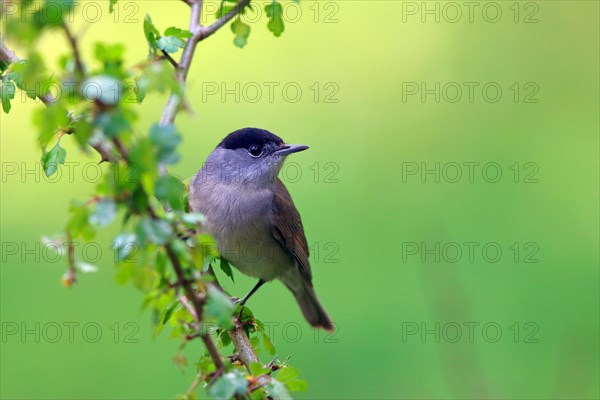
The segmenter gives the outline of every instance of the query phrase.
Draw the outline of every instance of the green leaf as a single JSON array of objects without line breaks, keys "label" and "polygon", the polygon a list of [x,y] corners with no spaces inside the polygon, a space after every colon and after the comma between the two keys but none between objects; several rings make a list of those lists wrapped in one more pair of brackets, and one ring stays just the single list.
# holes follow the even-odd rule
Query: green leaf
[{"label": "green leaf", "polygon": [[259,332],[264,332],[264,323],[261,321],[257,319],[256,321],[255,319],[256,326],[256,330]]},{"label": "green leaf", "polygon": [[94,121],[94,125],[102,130],[102,131],[107,138],[113,138],[124,132],[127,132],[131,130],[131,127],[127,118],[120,110],[101,112],[99,112]]},{"label": "green leaf", "polygon": [[[218,258],[213,254],[207,251],[204,251],[204,245],[203,247],[202,244],[198,247],[203,250],[197,252],[195,258],[203,259],[202,260],[202,272],[204,273],[208,271],[209,266],[213,266],[213,267],[220,263],[220,259]],[[195,248],[191,251],[193,251],[197,248]]]},{"label": "green leaf", "polygon": [[119,78],[125,78],[127,74],[122,69],[124,53],[125,53],[125,47],[121,44],[112,44],[96,43],[94,52],[96,57],[103,65],[105,74]]},{"label": "green leaf", "polygon": [[219,335],[219,338],[223,347],[227,347],[230,343],[231,345],[231,339],[228,333],[227,332],[222,330]]},{"label": "green leaf", "polygon": [[142,243],[147,241],[158,244],[165,244],[169,239],[173,232],[171,226],[166,222],[162,220],[154,220],[148,217],[146,217],[140,221],[137,227],[137,234],[140,239]]},{"label": "green leaf", "polygon": [[306,381],[305,380],[297,379],[286,383],[286,387],[287,387],[289,391],[300,391],[304,392],[308,389],[308,385]]},{"label": "green leaf", "polygon": [[8,114],[11,108],[11,104],[10,100],[14,99],[16,91],[16,88],[13,82],[8,81],[6,82],[0,82],[0,97],[2,104],[3,111]]},{"label": "green leaf", "polygon": [[230,327],[232,323],[232,313],[235,307],[230,298],[220,290],[213,287],[214,286],[209,286],[208,291],[208,298],[206,304],[206,312],[207,316],[215,320],[217,324],[221,325],[226,329]]},{"label": "green leaf", "polygon": [[183,183],[177,178],[171,175],[166,175],[161,177],[155,182],[154,193],[159,200],[169,206],[174,210],[183,210],[183,204],[182,197],[184,189]]},{"label": "green leaf", "polygon": [[300,374],[296,368],[286,366],[278,371],[276,376],[277,380],[285,384],[289,391],[304,391],[307,389],[307,385],[306,381],[298,378]]},{"label": "green leaf", "polygon": [[288,392],[284,384],[273,378],[266,386],[266,389],[272,398],[278,400],[292,400],[292,398]]},{"label": "green leaf", "polygon": [[268,336],[264,331],[262,335],[263,343],[263,344],[265,348],[269,354],[274,355],[276,351],[276,350],[273,344]]},{"label": "green leaf", "polygon": [[8,78],[14,81],[18,88],[26,92],[28,97],[34,99],[38,96],[47,94],[41,91],[48,88],[52,82],[45,68],[43,58],[39,53],[31,51],[27,60],[20,60],[12,65],[12,72],[8,74]]},{"label": "green leaf", "polygon": [[140,75],[136,78],[135,82],[136,94],[138,102],[142,102],[147,94],[152,91],[157,91],[161,93],[170,92],[179,95],[183,94],[182,85],[176,80],[175,72],[171,65],[166,61],[151,62],[146,66]]},{"label": "green leaf", "polygon": [[181,29],[174,27],[170,27],[165,30],[164,35],[165,36],[173,36],[183,40],[187,39],[192,37],[193,35],[190,31]]},{"label": "green leaf", "polygon": [[258,336],[255,336],[250,337],[249,327],[247,326],[243,328],[245,329],[247,336],[249,336],[250,338],[250,343],[252,347],[257,354],[260,352],[259,346],[260,340]]},{"label": "green leaf", "polygon": [[149,137],[158,150],[157,157],[160,163],[172,164],[176,162],[179,158],[175,151],[178,145],[181,141],[181,136],[176,132],[176,128],[172,125],[162,126],[156,124],[152,126]]},{"label": "green leaf", "polygon": [[147,265],[141,266],[135,263],[123,263],[118,266],[115,278],[118,284],[122,285],[130,281],[134,284],[134,286],[144,291],[148,291],[152,288],[156,275],[151,266]]},{"label": "green leaf", "polygon": [[121,43],[114,44],[96,43],[95,46],[94,53],[96,57],[100,62],[104,63],[117,62],[122,60],[125,52],[125,48]]},{"label": "green leaf", "polygon": [[256,377],[271,372],[270,369],[265,367],[262,363],[258,362],[251,362],[250,367],[250,373],[254,376]]},{"label": "green leaf", "polygon": [[240,316],[239,317],[240,321],[245,322],[251,322],[254,320],[254,316],[251,310],[248,306],[241,306],[237,305],[235,312],[235,314]]},{"label": "green leaf", "polygon": [[295,368],[286,366],[280,369],[277,374],[277,379],[281,382],[285,383],[291,380],[295,379],[300,375],[299,371]]},{"label": "green leaf", "polygon": [[250,33],[250,26],[244,23],[239,19],[238,19],[231,24],[232,32],[235,34],[234,43],[237,47],[243,48],[247,44],[247,39]]},{"label": "green leaf", "polygon": [[157,43],[157,39],[160,35],[158,29],[154,25],[149,14],[147,14],[144,21],[143,27],[144,31],[144,35],[147,41],[149,48],[149,55],[156,55]]},{"label": "green leaf", "polygon": [[97,202],[96,207],[94,213],[90,214],[89,222],[99,227],[104,227],[110,224],[114,219],[116,215],[117,208],[116,204],[113,200],[104,198]]},{"label": "green leaf", "polygon": [[[99,193],[105,196],[120,200],[131,201],[140,185],[140,179],[137,166],[123,163],[115,163],[110,166],[107,172],[102,183],[98,187]],[[136,209],[132,211],[140,211],[142,210]],[[128,206],[133,206],[129,202]]]},{"label": "green leaf", "polygon": [[174,53],[185,46],[185,42],[181,39],[177,37],[173,36],[163,36],[158,39],[157,44],[158,48],[162,50],[167,53]]},{"label": "green leaf", "polygon": [[67,110],[58,104],[53,104],[51,105],[40,109],[36,111],[33,117],[33,120],[39,131],[38,141],[42,148],[45,148],[58,130],[67,127],[70,121],[69,119]]},{"label": "green leaf", "polygon": [[114,9],[114,7],[116,4],[118,0],[110,0],[109,8],[109,12],[112,13],[113,13]]},{"label": "green leaf", "polygon": [[236,394],[242,394],[246,393],[248,384],[242,373],[237,370],[233,370],[222,375],[207,389],[210,396],[218,400],[227,400],[231,398]]},{"label": "green leaf", "polygon": [[149,174],[154,175],[156,174],[157,164],[154,154],[154,150],[153,143],[146,136],[136,141],[132,146],[133,146],[130,152],[130,160],[131,168],[140,174]]},{"label": "green leaf", "polygon": [[233,281],[231,282],[235,282],[234,279],[233,273],[230,265],[227,260],[222,257],[220,257],[220,267],[223,272]]},{"label": "green leaf", "polygon": [[270,31],[277,37],[281,35],[284,30],[284,24],[282,16],[282,5],[278,2],[275,1],[265,6],[265,10],[269,19],[267,26]]},{"label": "green leaf", "polygon": [[60,146],[60,142],[57,142],[55,146],[49,151],[44,153],[42,157],[42,161],[43,167],[45,173],[48,177],[54,174],[57,170],[59,164],[64,164],[66,159],[66,150]]},{"label": "green leaf", "polygon": [[162,50],[168,53],[173,53],[178,52],[179,48],[183,48],[187,39],[191,38],[194,35],[189,31],[185,30],[174,27],[169,27],[164,31],[164,36],[159,38],[157,42],[157,46]]},{"label": "green leaf", "polygon": [[93,132],[93,127],[92,123],[88,119],[84,117],[80,117],[79,119],[75,120],[72,124],[72,126],[75,131],[75,138],[79,144],[83,146],[83,145],[87,144],[88,139],[92,136]]},{"label": "green leaf", "polygon": [[163,325],[167,323],[170,319],[174,312],[182,307],[182,304],[177,300],[176,300],[172,303],[171,303],[169,307],[164,310],[163,309],[163,314],[161,316],[161,321]]}]

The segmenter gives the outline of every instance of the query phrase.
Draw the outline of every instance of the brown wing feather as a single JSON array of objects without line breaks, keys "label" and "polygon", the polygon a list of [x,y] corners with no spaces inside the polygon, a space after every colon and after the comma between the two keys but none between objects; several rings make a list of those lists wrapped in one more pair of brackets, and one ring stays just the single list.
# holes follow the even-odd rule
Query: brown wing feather
[{"label": "brown wing feather", "polygon": [[308,246],[300,216],[287,189],[280,179],[276,179],[275,186],[273,204],[273,212],[271,216],[272,225],[271,230],[272,235],[291,257],[297,261],[302,276],[310,283],[312,280],[312,275],[309,262],[309,253]]}]

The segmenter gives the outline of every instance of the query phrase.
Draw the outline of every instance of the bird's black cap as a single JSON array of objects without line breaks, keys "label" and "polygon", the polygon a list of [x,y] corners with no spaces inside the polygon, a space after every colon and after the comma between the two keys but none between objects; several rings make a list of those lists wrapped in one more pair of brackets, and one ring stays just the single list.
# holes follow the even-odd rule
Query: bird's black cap
[{"label": "bird's black cap", "polygon": [[277,147],[283,145],[284,141],[276,135],[266,130],[255,128],[242,128],[231,133],[222,140],[217,147],[234,150],[241,148],[249,149],[251,146],[256,145],[263,147],[269,143],[273,144]]}]

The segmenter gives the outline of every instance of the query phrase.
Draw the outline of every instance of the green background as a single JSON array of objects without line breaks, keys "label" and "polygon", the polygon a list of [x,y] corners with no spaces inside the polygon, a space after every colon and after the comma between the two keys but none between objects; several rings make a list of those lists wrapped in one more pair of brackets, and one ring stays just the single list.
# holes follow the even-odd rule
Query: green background
[{"label": "green background", "polygon": [[[447,3],[384,1],[303,1],[299,7],[290,5],[285,32],[277,39],[267,29],[263,2],[245,49],[234,47],[229,26],[199,45],[189,77],[189,103],[194,113],[180,114],[176,123],[184,138],[179,150],[182,161],[170,170],[184,179],[194,174],[213,147],[230,131],[250,125],[269,129],[291,143],[307,143],[311,150],[291,157],[284,178],[302,215],[313,256],[312,263],[318,295],[338,327],[335,335],[316,334],[303,320],[291,296],[278,282],[265,286],[250,302],[255,314],[270,325],[279,356],[299,368],[310,388],[298,398],[599,398],[598,121],[599,5],[594,1],[496,2],[503,16],[493,24],[494,12],[478,2],[470,23],[467,8],[459,2],[463,15],[457,23]],[[99,272],[82,276],[72,290],[59,284],[67,262],[41,249],[40,237],[62,230],[71,198],[86,199],[94,189],[83,168],[97,157],[79,155],[74,141],[64,140],[73,169],[62,168],[58,179],[46,180],[41,169],[31,114],[39,104],[16,100],[9,115],[1,115],[2,190],[1,342],[1,398],[169,399],[184,392],[194,377],[193,367],[178,369],[172,361],[179,343],[168,338],[168,332],[153,340],[150,313],[141,310],[141,294],[131,286],[117,286],[110,247],[116,225],[99,235],[95,249],[100,248]],[[161,30],[172,25],[187,28],[188,8],[182,1],[121,1],[117,14],[108,15],[108,2],[99,2],[103,14],[98,22],[86,24],[76,10],[75,31],[86,27],[81,43],[84,59],[91,60],[94,41],[126,42],[129,65],[145,59],[146,50],[141,21],[148,12]],[[38,42],[50,69],[69,48],[58,30]],[[159,119],[166,97],[153,95],[141,105],[139,134]],[[435,102],[435,94],[406,96],[406,87],[424,82],[430,90],[440,83],[440,101]],[[254,283],[237,273],[235,284],[220,276],[227,289],[242,296]],[[491,82],[503,90],[498,102],[486,101],[481,88]],[[439,183],[433,174],[405,175],[409,167],[434,169],[439,162]],[[494,169],[482,176],[483,164],[498,165],[503,175],[493,184]],[[185,350],[191,364],[202,349],[198,340]],[[240,83],[239,103],[233,94],[221,98],[222,84],[233,90]],[[293,103],[294,89],[282,93],[285,84],[301,87],[303,95]],[[463,88],[462,97],[454,103],[453,85],[442,87],[452,81]],[[440,21],[419,11],[424,7],[440,10]],[[477,242],[472,263],[465,252],[467,242]],[[479,163],[470,183],[465,162]],[[478,83],[471,102],[464,82]],[[127,343],[128,321],[139,329]],[[460,180],[453,182],[455,163],[463,167]],[[51,343],[56,324],[62,328],[57,343]],[[533,102],[524,102],[532,87],[538,89]],[[497,262],[492,262],[494,245],[503,251]],[[266,81],[277,85],[271,102]],[[71,344],[67,323],[77,323]],[[94,344],[95,326],[102,328],[102,336]],[[463,251],[461,259],[452,263],[457,246]],[[216,85],[220,93],[210,96],[205,89]],[[486,243],[492,243],[490,253],[481,254]],[[264,91],[255,103],[257,84]],[[88,19],[94,19],[95,9],[89,9]],[[515,103],[514,82],[520,91]],[[321,89],[315,100],[314,83]],[[84,334],[85,323],[95,324]],[[418,254],[406,253],[416,245]],[[88,259],[97,257],[89,247]],[[515,162],[520,172],[515,182]]]}]

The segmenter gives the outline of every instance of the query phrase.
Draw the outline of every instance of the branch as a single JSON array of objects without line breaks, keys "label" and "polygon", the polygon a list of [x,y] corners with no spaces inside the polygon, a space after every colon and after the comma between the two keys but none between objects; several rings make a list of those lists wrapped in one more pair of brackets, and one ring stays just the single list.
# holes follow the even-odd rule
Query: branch
[{"label": "branch", "polygon": [[[196,47],[199,41],[199,33],[202,27],[200,22],[201,20],[203,0],[189,0],[188,2],[191,6],[191,14],[190,18],[189,29],[194,35],[188,40],[182,54],[181,59],[176,70],[176,79],[180,84],[184,84],[188,74]],[[161,116],[160,125],[166,125],[173,124],[181,99],[179,95],[171,94]]]},{"label": "branch", "polygon": [[[178,280],[179,284],[184,290],[186,296],[192,303],[197,321],[200,324],[202,320],[205,297],[200,298],[192,286],[192,282],[186,279],[183,267],[178,257],[170,243],[166,243],[164,246],[168,257],[172,265]],[[201,332],[200,336],[212,359],[218,371],[223,371],[225,367],[223,360],[214,342],[209,334],[205,332]],[[128,154],[126,150],[117,139],[114,139],[115,144],[122,158],[129,163]],[[146,209],[151,218],[158,220],[160,219],[155,211],[149,203]],[[143,195],[148,198],[148,194],[142,189]],[[200,330],[203,327],[199,326]]]},{"label": "branch", "polygon": [[[7,47],[0,41],[0,61],[3,61],[9,64],[13,64],[21,60],[12,50]],[[113,158],[110,152],[110,148],[107,148],[103,143],[100,142],[96,143],[89,143],[91,147],[99,153],[101,157],[101,162],[111,161]],[[47,94],[36,96],[47,106],[49,106],[58,101],[58,100],[48,93]],[[70,130],[65,133],[70,134],[75,133],[75,130]],[[75,46],[74,49],[78,49]]]},{"label": "branch", "polygon": [[250,0],[240,0],[232,10],[215,22],[207,27],[202,27],[200,34],[200,40],[205,39],[215,33],[219,29],[226,24],[244,8],[250,3]]},{"label": "branch", "polygon": [[[237,318],[233,330],[227,331],[237,351],[237,356],[243,363],[248,371],[250,371],[250,366],[252,362],[258,362],[259,360],[241,323]],[[209,272],[214,278],[213,285],[223,292],[224,291],[217,279],[212,268],[209,268]]]},{"label": "branch", "polygon": [[67,272],[63,277],[63,284],[67,287],[71,287],[77,281],[77,277],[75,265],[74,248],[74,244],[70,234],[67,234],[67,239],[66,243],[68,250],[68,268]]},{"label": "branch", "polygon": [[73,52],[75,60],[76,65],[76,69],[79,73],[81,78],[85,76],[85,72],[84,68],[77,43],[77,38],[73,34],[65,21],[64,20],[62,26],[64,30]]},{"label": "branch", "polygon": [[[200,299],[189,282],[185,278],[183,269],[178,258],[170,244],[166,244],[165,249],[174,269],[178,279],[180,281],[188,299],[192,302],[195,313],[196,322],[198,323],[198,328],[202,329],[201,325],[204,299]],[[223,371],[225,367],[223,360],[214,342],[208,333],[202,332],[200,336],[212,359],[218,371]]]},{"label": "branch", "polygon": [[[227,23],[245,7],[249,4],[250,0],[241,0],[232,10],[210,26],[204,27],[200,24],[201,19],[203,0],[182,0],[191,6],[190,29],[193,35],[186,44],[180,61],[176,70],[176,78],[181,84],[185,83],[198,42],[210,36]],[[192,281],[185,279],[184,269],[171,243],[167,243],[164,247],[178,280],[180,286],[184,291],[186,297],[191,302],[197,322],[202,321],[203,307],[206,299],[204,295],[196,292]],[[236,355],[244,364],[249,371],[250,363],[259,361],[244,330],[241,322],[237,319],[234,329],[228,332],[236,349]],[[223,371],[225,367],[223,359],[209,333],[200,332],[200,336],[218,371]],[[162,114],[160,125],[166,125],[174,122],[181,99],[177,94],[171,94]],[[111,155],[100,144],[90,145],[102,155],[103,161],[111,161],[116,162],[120,158],[129,163],[128,152],[117,139],[113,143],[120,157]],[[85,74],[84,67],[77,44],[77,39],[65,23],[63,27],[74,54],[77,70],[83,78]],[[12,65],[20,60],[13,51],[8,48],[0,41],[0,60]],[[49,95],[38,96],[44,104],[50,105],[58,100]],[[150,204],[147,209],[148,214],[154,219],[160,219]],[[213,283],[218,289],[223,290],[216,278]],[[215,275],[211,268],[210,272]],[[148,193],[143,193],[148,197]]]},{"label": "branch", "polygon": [[180,67],[176,61],[172,58],[170,54],[163,50],[161,50],[163,54],[162,59],[166,59],[176,70],[180,69]]},{"label": "branch", "polygon": [[[250,3],[250,0],[240,0],[232,10],[208,27],[203,27],[200,22],[201,21],[203,0],[183,0],[191,6],[191,13],[189,27],[189,31],[193,33],[192,37],[188,39],[176,71],[176,78],[180,84],[184,84],[187,78],[196,47],[199,42],[205,39],[213,34],[228,22]],[[179,95],[171,94],[161,116],[160,125],[166,125],[173,124],[178,110],[179,105],[182,99]]]},{"label": "branch", "polygon": [[[77,69],[83,74],[84,73],[83,66],[78,49],[76,38],[72,34],[65,22],[63,27],[72,46],[76,62]],[[3,61],[9,64],[13,64],[21,60],[12,50],[5,46],[1,40],[0,43],[0,61]],[[103,143],[97,142],[89,145],[97,151],[101,157],[101,162],[111,161],[113,158],[110,151]],[[47,94],[36,96],[48,107],[59,100],[48,93]],[[75,133],[75,130],[70,130],[65,133],[70,134]]]},{"label": "branch", "polygon": [[237,351],[237,356],[243,363],[249,372],[251,363],[256,362],[260,362],[252,346],[250,341],[243,328],[242,324],[236,321],[235,328],[228,333]]},{"label": "branch", "polygon": [[[228,13],[211,25],[207,27],[203,27],[200,22],[202,13],[202,0],[183,0],[191,6],[191,13],[189,25],[189,30],[194,34],[188,40],[182,54],[181,59],[176,70],[176,78],[182,85],[186,81],[194,54],[198,42],[210,36],[223,26],[249,4],[250,0],[240,0],[236,6]],[[236,321],[235,328],[228,333],[236,349],[238,357],[250,372],[250,364],[259,360],[240,322]],[[173,125],[181,99],[177,94],[171,94],[161,116],[160,125]],[[195,297],[194,293],[189,293],[189,283],[184,279],[185,277],[178,274],[177,278],[182,284],[188,298],[193,301]],[[223,292],[223,290],[215,277],[211,267],[210,272],[214,277],[214,285]],[[201,311],[195,306],[197,315],[201,317]],[[204,336],[202,336],[203,341],[207,344]],[[210,351],[209,344],[207,347]],[[211,341],[212,345],[215,343]]]}]

